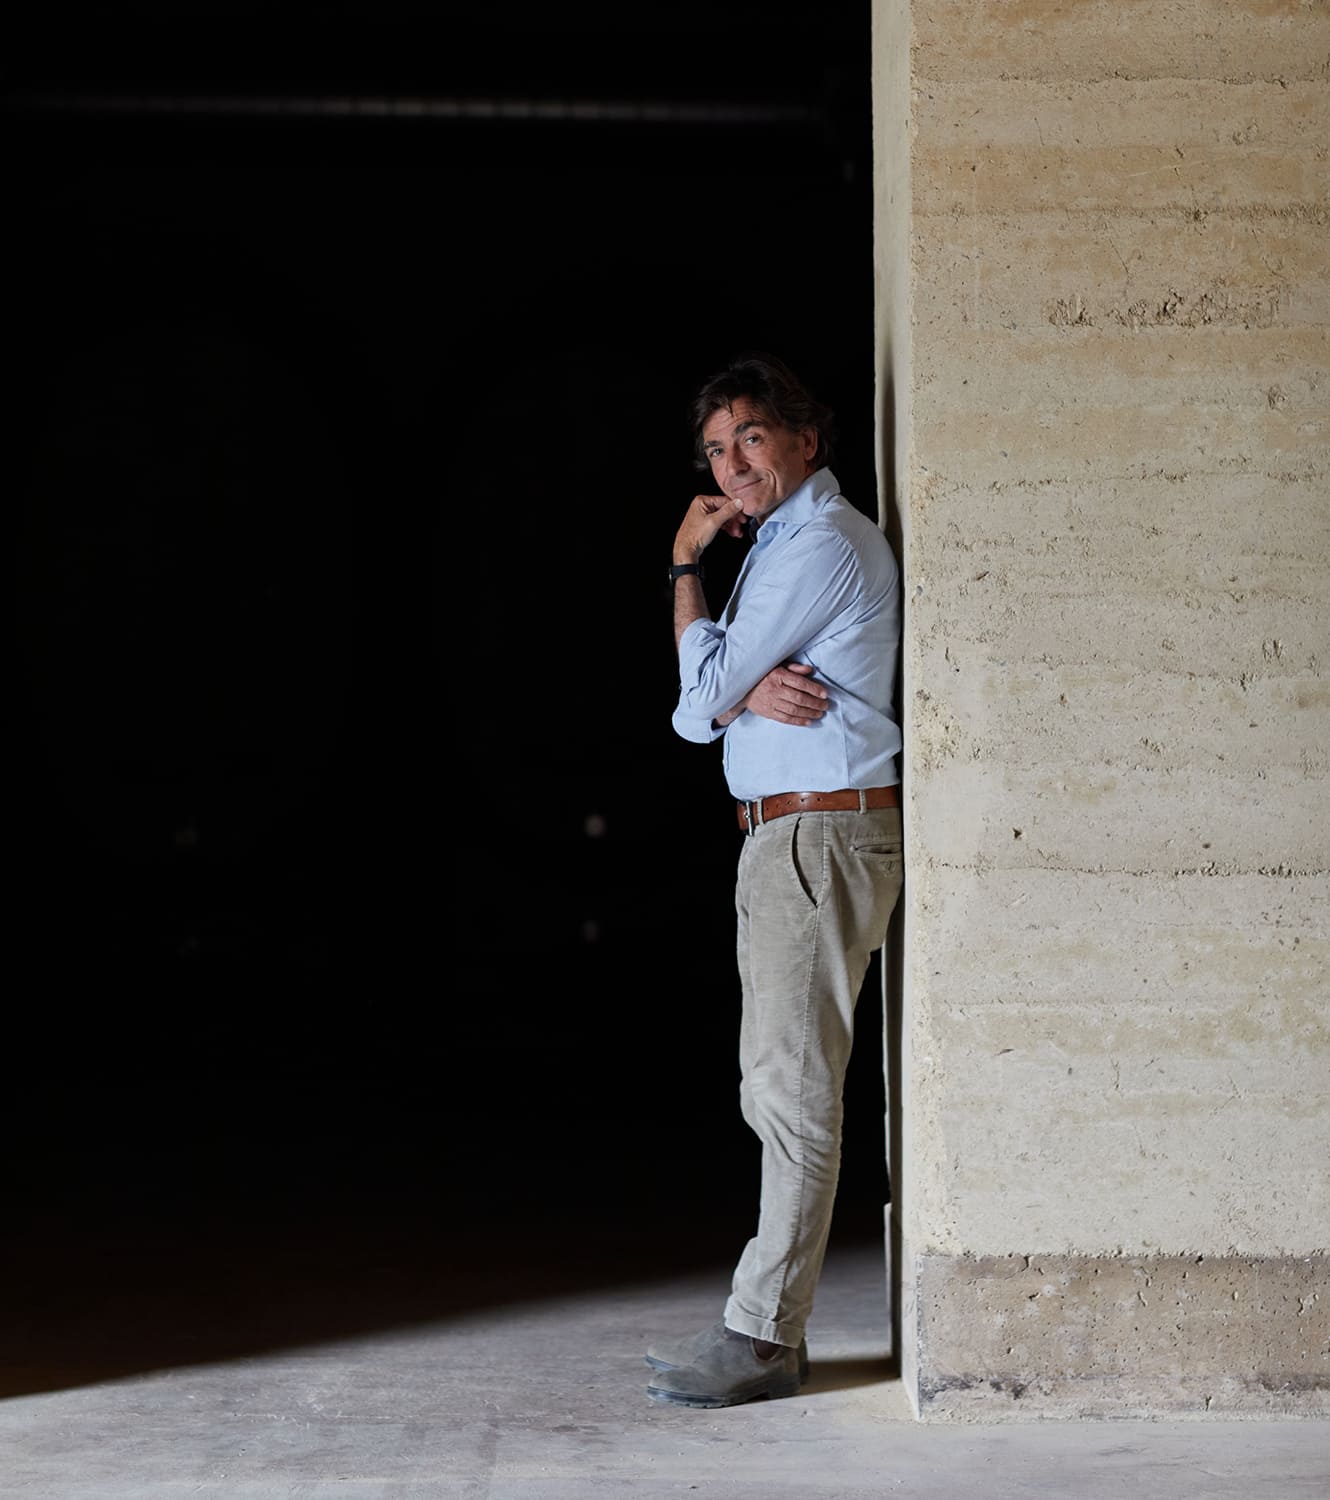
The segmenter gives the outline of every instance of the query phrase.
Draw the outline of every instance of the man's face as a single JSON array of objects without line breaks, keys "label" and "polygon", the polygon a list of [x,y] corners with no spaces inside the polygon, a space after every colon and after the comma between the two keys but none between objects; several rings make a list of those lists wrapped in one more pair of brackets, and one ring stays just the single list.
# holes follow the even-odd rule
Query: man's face
[{"label": "man's face", "polygon": [[742,501],[744,516],[762,521],[792,493],[813,470],[812,460],[817,448],[817,434],[813,428],[796,431],[772,423],[750,399],[740,397],[731,408],[718,408],[704,423],[702,449],[710,464],[715,483],[726,496]]}]

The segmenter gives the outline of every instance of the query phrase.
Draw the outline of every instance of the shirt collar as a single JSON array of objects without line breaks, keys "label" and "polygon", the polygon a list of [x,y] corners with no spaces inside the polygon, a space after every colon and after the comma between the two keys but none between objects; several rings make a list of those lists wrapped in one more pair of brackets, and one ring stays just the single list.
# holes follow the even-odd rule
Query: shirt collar
[{"label": "shirt collar", "polygon": [[820,511],[828,498],[839,493],[839,485],[832,471],[825,466],[813,472],[756,528],[749,522],[750,535],[753,539],[773,537],[786,527],[802,525]]}]

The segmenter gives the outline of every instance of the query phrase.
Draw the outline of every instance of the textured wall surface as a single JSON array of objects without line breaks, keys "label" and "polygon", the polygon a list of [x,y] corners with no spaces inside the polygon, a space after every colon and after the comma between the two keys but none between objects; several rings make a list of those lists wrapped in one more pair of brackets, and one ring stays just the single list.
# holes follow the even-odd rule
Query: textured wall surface
[{"label": "textured wall surface", "polygon": [[[906,1376],[927,1392],[935,1356],[983,1367],[984,1349],[960,1350],[973,1257],[1232,1257],[1304,1264],[1303,1296],[1325,1295],[1330,1173],[1330,280],[1327,276],[1330,8],[1323,0],[876,1],[875,134],[884,483],[900,519],[907,603],[904,686],[907,859],[904,1022],[897,1125]],[[1280,1387],[1277,1338],[1262,1367],[1290,1411],[1323,1402],[1330,1375],[1324,1332]],[[956,1265],[948,1349],[925,1347],[915,1272],[927,1256],[932,1298]]]}]

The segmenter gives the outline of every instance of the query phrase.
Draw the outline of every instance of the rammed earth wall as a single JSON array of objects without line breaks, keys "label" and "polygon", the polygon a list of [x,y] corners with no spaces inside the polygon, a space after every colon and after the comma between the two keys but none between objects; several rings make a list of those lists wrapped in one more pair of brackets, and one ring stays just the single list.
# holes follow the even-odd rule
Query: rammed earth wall
[{"label": "rammed earth wall", "polygon": [[1330,982],[1330,282],[1327,278],[1330,8],[1323,0],[928,0],[874,0],[874,106],[880,461],[885,521],[902,554],[906,603],[902,693],[907,866],[892,1008],[892,1204],[902,1370],[920,1415],[956,1418],[1180,1412],[1297,1416],[1330,1411]]}]

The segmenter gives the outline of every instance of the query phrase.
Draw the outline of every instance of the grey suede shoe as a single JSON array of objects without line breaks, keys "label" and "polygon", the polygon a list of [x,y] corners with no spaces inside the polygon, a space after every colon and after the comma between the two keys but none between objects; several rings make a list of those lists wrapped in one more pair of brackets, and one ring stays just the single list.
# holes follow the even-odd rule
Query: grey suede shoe
[{"label": "grey suede shoe", "polygon": [[758,1358],[751,1338],[728,1330],[721,1325],[721,1337],[711,1337],[691,1363],[670,1369],[657,1369],[646,1388],[650,1399],[693,1407],[711,1408],[726,1407],[758,1399],[797,1395],[801,1385],[798,1351],[784,1347],[769,1359]]},{"label": "grey suede shoe", "polygon": [[[727,1331],[723,1319],[700,1332],[678,1340],[659,1341],[648,1348],[645,1358],[647,1364],[657,1370],[673,1370],[693,1364],[699,1355],[717,1340],[725,1337]],[[801,1382],[807,1380],[809,1372],[809,1360],[806,1339],[801,1339],[797,1350],[799,1378]]]}]

